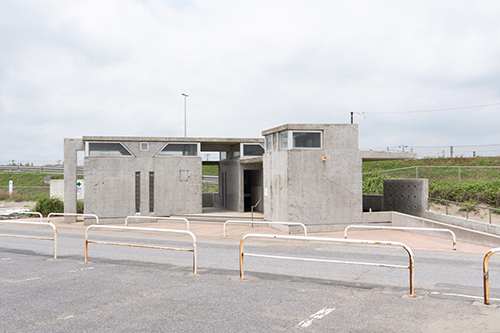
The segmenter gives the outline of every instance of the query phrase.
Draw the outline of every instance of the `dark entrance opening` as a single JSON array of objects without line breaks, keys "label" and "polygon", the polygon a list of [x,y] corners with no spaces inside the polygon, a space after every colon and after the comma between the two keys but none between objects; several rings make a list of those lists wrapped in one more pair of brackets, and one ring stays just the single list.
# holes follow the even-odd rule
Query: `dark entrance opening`
[{"label": "dark entrance opening", "polygon": [[[247,212],[251,211],[252,205],[256,205],[258,201],[262,198],[263,192],[262,188],[263,184],[262,170],[244,170],[244,211]],[[262,206],[263,208],[262,201],[254,209],[254,211],[262,212]]]}]

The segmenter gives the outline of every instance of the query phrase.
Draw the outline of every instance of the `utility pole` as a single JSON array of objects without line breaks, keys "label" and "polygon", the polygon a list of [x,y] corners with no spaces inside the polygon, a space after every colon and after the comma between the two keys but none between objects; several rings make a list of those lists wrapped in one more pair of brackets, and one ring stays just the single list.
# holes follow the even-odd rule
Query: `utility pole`
[{"label": "utility pole", "polygon": [[354,112],[352,111],[350,112],[351,118],[351,124],[353,124],[353,116]]},{"label": "utility pole", "polygon": [[186,119],[187,121],[186,112],[186,101],[187,97],[189,97],[190,96],[184,93],[182,93],[180,94],[184,96],[184,137],[186,137],[187,129],[187,123]]}]

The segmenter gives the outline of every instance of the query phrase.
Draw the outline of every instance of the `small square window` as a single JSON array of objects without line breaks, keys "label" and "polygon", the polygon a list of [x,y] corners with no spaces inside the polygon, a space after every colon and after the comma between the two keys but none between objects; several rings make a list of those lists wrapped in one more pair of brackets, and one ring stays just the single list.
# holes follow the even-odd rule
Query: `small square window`
[{"label": "small square window", "polygon": [[140,145],[140,150],[143,151],[149,151],[149,142],[141,142]]}]

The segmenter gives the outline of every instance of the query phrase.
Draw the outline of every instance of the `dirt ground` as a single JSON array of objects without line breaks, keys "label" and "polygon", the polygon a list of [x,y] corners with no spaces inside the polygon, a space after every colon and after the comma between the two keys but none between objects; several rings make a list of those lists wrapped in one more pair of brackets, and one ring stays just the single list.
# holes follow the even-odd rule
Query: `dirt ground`
[{"label": "dirt ground", "polygon": [[32,208],[35,206],[35,202],[27,201],[16,202],[6,201],[0,201],[0,211],[2,210],[6,210],[22,208]]}]

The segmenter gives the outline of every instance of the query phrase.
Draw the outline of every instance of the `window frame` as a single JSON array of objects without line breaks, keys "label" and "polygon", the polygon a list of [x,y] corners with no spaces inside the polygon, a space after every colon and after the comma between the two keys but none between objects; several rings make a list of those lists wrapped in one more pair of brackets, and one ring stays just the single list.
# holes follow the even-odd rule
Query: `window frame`
[{"label": "window frame", "polygon": [[[125,146],[121,141],[85,141],[85,157],[110,157],[123,158],[136,157],[132,152],[132,151]],[[90,152],[90,144],[92,144],[93,143],[112,143],[116,144],[117,143],[121,145],[130,155],[111,155],[113,154],[107,155],[100,155],[102,154],[96,155],[91,155]]]},{"label": "window frame", "polygon": [[[307,150],[311,149],[315,150],[319,150],[323,149],[323,131],[321,130],[288,130],[280,132],[279,133],[279,149],[282,150],[290,150],[294,149],[301,150]],[[294,147],[294,143],[293,134],[296,133],[319,133],[320,135],[320,147]],[[287,133],[287,144],[286,149],[284,146],[283,148],[282,135],[283,133]]]},{"label": "window frame", "polygon": [[[264,155],[266,151],[264,146],[260,143],[240,143],[240,159],[251,158],[253,158],[262,156]],[[246,156],[244,153],[244,147],[245,145],[258,146],[260,146],[263,150],[264,151],[263,154],[262,155],[252,155]]]},{"label": "window frame", "polygon": [[[199,142],[168,142],[153,156],[156,157],[162,157],[160,158],[167,157],[165,158],[174,157],[184,157],[182,158],[191,157],[200,157],[201,149],[201,143]],[[160,155],[162,152],[168,145],[196,145],[197,149],[197,151],[196,155],[175,155],[171,156],[165,155]]]}]

